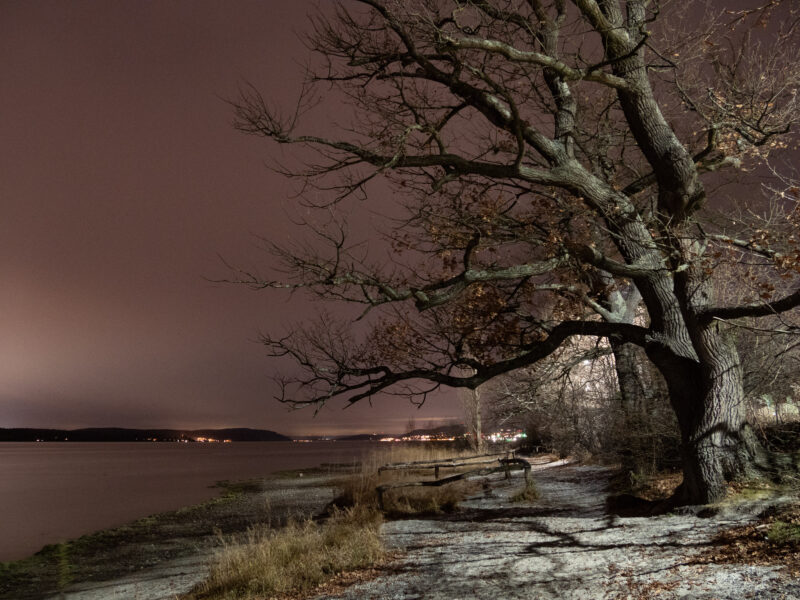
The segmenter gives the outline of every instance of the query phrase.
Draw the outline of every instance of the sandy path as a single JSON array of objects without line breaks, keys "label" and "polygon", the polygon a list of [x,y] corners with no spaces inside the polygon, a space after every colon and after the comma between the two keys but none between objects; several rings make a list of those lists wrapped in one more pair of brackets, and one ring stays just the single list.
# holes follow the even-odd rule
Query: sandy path
[{"label": "sandy path", "polygon": [[594,467],[557,467],[533,473],[542,497],[540,501],[530,505],[511,504],[507,498],[520,487],[520,480],[498,482],[489,496],[468,501],[460,513],[439,519],[407,520],[386,523],[383,530],[388,546],[404,550],[404,557],[392,565],[388,574],[373,581],[353,586],[341,595],[325,597],[351,600],[378,599],[508,599],[689,598],[693,599],[800,598],[800,583],[785,578],[777,568],[736,565],[692,565],[688,559],[701,551],[716,531],[752,520],[760,508],[728,509],[709,519],[687,514],[642,518],[620,518],[606,515],[603,507],[608,471]]}]

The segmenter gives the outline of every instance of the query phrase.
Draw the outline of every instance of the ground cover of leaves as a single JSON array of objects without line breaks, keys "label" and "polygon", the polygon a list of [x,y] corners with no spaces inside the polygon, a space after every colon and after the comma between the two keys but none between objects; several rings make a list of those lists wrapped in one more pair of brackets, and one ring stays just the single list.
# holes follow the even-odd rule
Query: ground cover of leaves
[{"label": "ground cover of leaves", "polygon": [[778,566],[783,568],[791,577],[800,577],[800,505],[791,505],[770,510],[757,521],[720,532],[712,540],[709,548],[694,560],[698,564],[740,564]]}]

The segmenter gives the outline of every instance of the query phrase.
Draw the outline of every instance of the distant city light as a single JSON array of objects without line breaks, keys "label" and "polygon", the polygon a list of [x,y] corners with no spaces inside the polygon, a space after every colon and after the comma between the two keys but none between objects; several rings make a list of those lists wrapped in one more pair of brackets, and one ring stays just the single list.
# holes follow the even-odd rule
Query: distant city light
[{"label": "distant city light", "polygon": [[483,437],[494,443],[503,442],[516,442],[528,437],[524,431],[517,429],[514,430],[504,429],[491,433]]},{"label": "distant city light", "polygon": [[[421,434],[397,436],[388,436],[379,439],[379,442],[385,442],[389,443],[396,442],[452,442],[458,438],[449,434],[440,433],[442,434]],[[482,435],[482,438],[493,443],[508,442],[516,442],[528,437],[522,429],[502,429],[500,430]],[[467,433],[464,437],[471,438],[471,434]]]}]

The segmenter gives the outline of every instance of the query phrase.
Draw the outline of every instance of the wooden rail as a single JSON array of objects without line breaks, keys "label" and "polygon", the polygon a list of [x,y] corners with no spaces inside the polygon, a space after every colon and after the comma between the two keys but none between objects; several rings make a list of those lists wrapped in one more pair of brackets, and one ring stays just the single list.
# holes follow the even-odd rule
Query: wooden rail
[{"label": "wooden rail", "polygon": [[477,455],[460,459],[440,460],[415,461],[403,463],[389,463],[378,468],[379,476],[383,471],[396,470],[417,470],[434,469],[435,473],[435,479],[439,479],[440,468],[455,468],[467,466],[475,466],[485,464],[491,464],[497,462],[498,458],[493,458],[489,460],[479,461],[473,460],[480,458],[504,456],[508,459],[514,457],[513,452],[507,452]]},{"label": "wooden rail", "polygon": [[440,479],[424,481],[389,483],[380,485],[376,487],[380,509],[385,511],[384,500],[384,493],[390,490],[399,488],[408,487],[431,486],[436,487],[472,477],[487,476],[499,472],[505,472],[507,480],[509,478],[511,470],[524,469],[525,482],[529,482],[531,466],[527,461],[516,458],[505,458],[498,460],[499,466],[468,471]]}]

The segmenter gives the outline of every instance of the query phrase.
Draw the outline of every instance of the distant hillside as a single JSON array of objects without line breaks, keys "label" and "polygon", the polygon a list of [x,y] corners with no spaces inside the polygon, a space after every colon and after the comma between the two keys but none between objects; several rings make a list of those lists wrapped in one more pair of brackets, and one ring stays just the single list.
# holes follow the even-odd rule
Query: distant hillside
[{"label": "distant hillside", "polygon": [[47,441],[106,442],[161,441],[194,441],[198,438],[212,438],[216,440],[230,440],[234,442],[259,441],[292,441],[290,438],[272,431],[244,428],[189,430],[157,429],[95,428],[71,430],[20,428],[4,429],[0,427],[0,442]]}]

